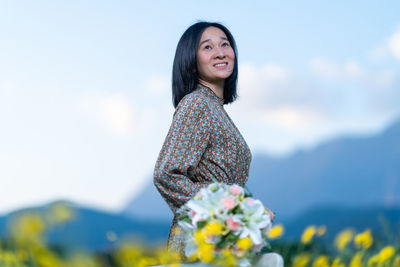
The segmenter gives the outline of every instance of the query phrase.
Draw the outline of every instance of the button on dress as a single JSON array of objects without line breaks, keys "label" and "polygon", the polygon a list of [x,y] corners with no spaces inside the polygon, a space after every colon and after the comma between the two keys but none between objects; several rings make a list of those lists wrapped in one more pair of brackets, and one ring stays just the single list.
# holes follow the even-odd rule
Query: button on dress
[{"label": "button on dress", "polygon": [[197,89],[183,97],[177,106],[173,116],[173,120],[155,165],[153,183],[174,214],[167,242],[167,249],[177,253],[184,260],[184,246],[179,225],[177,223],[178,209],[189,200],[202,188],[213,182],[212,176],[218,181],[228,184],[237,184],[244,187],[247,181],[251,159],[251,153],[249,147],[223,107],[223,99],[219,98],[211,89],[199,83]]}]

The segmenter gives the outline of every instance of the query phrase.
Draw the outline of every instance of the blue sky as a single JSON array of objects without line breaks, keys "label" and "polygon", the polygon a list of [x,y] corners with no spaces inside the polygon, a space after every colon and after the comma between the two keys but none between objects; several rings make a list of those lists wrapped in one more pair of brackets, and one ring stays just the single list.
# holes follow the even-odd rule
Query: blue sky
[{"label": "blue sky", "polygon": [[171,68],[177,42],[185,29],[199,19],[223,22],[232,32],[236,39],[239,52],[239,100],[226,108],[254,153],[266,153],[277,156],[286,155],[298,149],[309,149],[321,142],[340,136],[378,133],[400,115],[400,3],[396,1],[377,2],[373,1],[303,1],[299,2],[257,1],[72,1],[4,1],[0,2],[0,196],[0,213],[61,198],[116,212],[150,180],[155,161],[171,122],[173,110],[170,89]]}]

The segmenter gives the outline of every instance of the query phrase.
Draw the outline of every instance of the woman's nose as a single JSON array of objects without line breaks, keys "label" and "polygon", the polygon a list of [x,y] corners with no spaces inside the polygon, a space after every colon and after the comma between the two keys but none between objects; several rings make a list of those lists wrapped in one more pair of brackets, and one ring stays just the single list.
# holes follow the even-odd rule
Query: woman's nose
[{"label": "woman's nose", "polygon": [[214,55],[218,58],[224,58],[225,56],[225,51],[221,48],[217,47],[216,50],[216,54]]}]

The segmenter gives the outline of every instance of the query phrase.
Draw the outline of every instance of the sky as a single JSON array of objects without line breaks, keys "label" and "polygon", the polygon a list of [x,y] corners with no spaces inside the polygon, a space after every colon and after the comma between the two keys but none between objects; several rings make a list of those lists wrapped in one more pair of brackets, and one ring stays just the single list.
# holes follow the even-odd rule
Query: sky
[{"label": "sky", "polygon": [[0,0],[0,215],[16,209],[62,199],[116,213],[151,181],[154,165],[171,122],[173,111],[170,82],[173,58],[178,40],[187,27],[200,20],[221,22],[229,28],[237,42],[239,65],[238,100],[225,108],[248,143],[253,154],[262,153],[277,157],[287,156],[299,149],[308,150],[323,142],[339,137],[377,134],[400,116],[400,1],[303,1],[294,3],[289,1],[186,1],[153,1],[53,0],[21,1]]}]

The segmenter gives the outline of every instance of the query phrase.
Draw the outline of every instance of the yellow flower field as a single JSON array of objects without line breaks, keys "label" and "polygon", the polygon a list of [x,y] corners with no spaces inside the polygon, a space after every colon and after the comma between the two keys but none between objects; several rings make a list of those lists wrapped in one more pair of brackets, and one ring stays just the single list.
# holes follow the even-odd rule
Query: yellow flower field
[{"label": "yellow flower field", "polygon": [[[134,242],[126,241],[118,244],[114,250],[100,253],[88,253],[68,248],[54,248],[47,245],[44,236],[47,230],[54,226],[59,225],[74,219],[74,210],[68,206],[59,203],[50,206],[45,213],[29,212],[23,213],[14,219],[7,239],[0,240],[0,267],[117,267],[129,267],[172,264],[178,267],[180,260],[178,255],[168,252],[165,247],[144,247]],[[270,231],[268,235],[271,241],[271,247],[266,249],[262,252],[276,252],[282,255],[285,261],[285,266],[304,267],[400,267],[400,243],[389,243],[374,239],[373,232],[369,229],[359,232],[349,228],[339,231],[331,244],[322,243],[320,239],[329,231],[325,225],[311,225],[305,228],[302,235],[297,240],[288,242],[283,239],[285,232],[285,225],[277,224]],[[214,261],[213,253],[206,241],[205,233],[199,232],[195,238],[200,239],[203,245],[198,258],[193,260],[200,260],[220,266],[236,266],[235,258],[231,250],[224,251],[225,259]],[[205,229],[212,234],[223,232],[223,228],[216,224],[211,224]],[[249,237],[238,240],[238,247],[245,249],[252,245]]]}]

